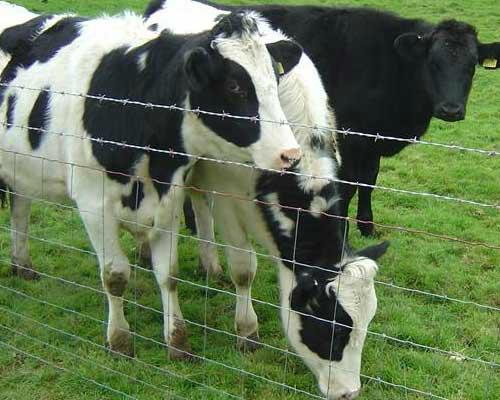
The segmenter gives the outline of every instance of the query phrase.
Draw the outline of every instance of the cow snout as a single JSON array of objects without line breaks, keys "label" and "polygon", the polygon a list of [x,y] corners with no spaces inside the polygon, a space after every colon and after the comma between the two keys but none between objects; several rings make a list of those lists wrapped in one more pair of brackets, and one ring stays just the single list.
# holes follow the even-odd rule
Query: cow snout
[{"label": "cow snout", "polygon": [[465,118],[465,110],[464,105],[453,103],[448,102],[446,103],[442,103],[438,108],[436,113],[436,117],[448,122],[454,122],[462,120]]},{"label": "cow snout", "polygon": [[302,153],[300,148],[292,148],[294,149],[289,149],[282,152],[280,156],[281,164],[281,169],[289,169],[295,167],[300,160],[302,156]]}]

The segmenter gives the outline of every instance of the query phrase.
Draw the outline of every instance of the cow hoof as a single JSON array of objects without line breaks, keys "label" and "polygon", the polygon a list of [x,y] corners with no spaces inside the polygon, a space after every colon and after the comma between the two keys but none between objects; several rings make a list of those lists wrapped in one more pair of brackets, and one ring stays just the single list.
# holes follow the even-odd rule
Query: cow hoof
[{"label": "cow hoof", "polygon": [[374,224],[371,222],[358,222],[357,225],[361,235],[365,237],[374,236],[376,233]]},{"label": "cow hoof", "polygon": [[109,347],[112,353],[117,356],[121,354],[128,358],[132,358],[135,356],[132,338],[130,332],[123,330],[115,333],[110,336],[109,341]]},{"label": "cow hoof", "polygon": [[23,264],[12,261],[11,265],[12,267],[12,274],[21,278],[28,281],[35,281],[40,279],[40,275],[36,272],[35,268],[31,263],[27,264]]},{"label": "cow hoof", "polygon": [[172,335],[168,345],[168,357],[170,360],[181,361],[193,361],[195,358],[192,353],[191,347],[188,340],[187,330],[183,321],[177,320],[175,323],[175,329]]},{"label": "cow hoof", "polygon": [[257,333],[254,333],[249,336],[245,338],[238,338],[237,342],[237,346],[238,350],[244,353],[249,353],[254,352],[260,348],[261,347],[262,347],[261,343],[259,343],[259,337]]}]

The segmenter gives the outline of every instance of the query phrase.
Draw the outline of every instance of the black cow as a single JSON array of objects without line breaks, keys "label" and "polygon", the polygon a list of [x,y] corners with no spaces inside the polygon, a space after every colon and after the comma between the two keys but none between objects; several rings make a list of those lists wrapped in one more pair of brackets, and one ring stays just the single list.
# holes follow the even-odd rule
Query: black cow
[{"label": "black cow", "polygon": [[[237,8],[250,8],[257,10],[277,28],[299,41],[320,72],[336,113],[338,128],[348,130],[401,138],[419,138],[427,131],[432,116],[450,122],[465,119],[466,106],[476,65],[483,64],[493,68],[500,67],[500,43],[480,44],[475,28],[467,23],[451,20],[433,24],[420,19],[403,18],[390,13],[368,8],[354,8],[268,5],[264,6],[225,6],[204,0],[198,1],[227,11]],[[408,142],[381,140],[347,134],[340,137],[340,147],[343,163],[339,177],[347,181],[375,185],[379,170],[380,158],[393,156],[407,146]],[[357,219],[359,228],[363,235],[373,234],[374,225],[363,221],[373,221],[371,202],[372,187],[360,187]],[[343,185],[343,215],[347,216],[349,203],[358,188],[354,185]],[[146,11],[146,17],[161,9],[167,0],[153,0]]]}]

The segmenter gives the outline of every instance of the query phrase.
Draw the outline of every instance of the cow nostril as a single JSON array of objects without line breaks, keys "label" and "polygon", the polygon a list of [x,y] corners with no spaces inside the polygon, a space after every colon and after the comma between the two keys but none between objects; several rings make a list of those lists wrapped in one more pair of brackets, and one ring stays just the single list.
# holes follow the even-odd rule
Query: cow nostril
[{"label": "cow nostril", "polygon": [[460,105],[447,103],[448,104],[444,104],[441,109],[445,114],[453,116],[460,114],[462,112],[462,108]]},{"label": "cow nostril", "polygon": [[295,148],[297,149],[293,149],[287,150],[283,152],[282,153],[280,157],[282,162],[282,168],[292,168],[297,165],[297,164],[300,160],[302,156],[301,151],[299,148]]}]

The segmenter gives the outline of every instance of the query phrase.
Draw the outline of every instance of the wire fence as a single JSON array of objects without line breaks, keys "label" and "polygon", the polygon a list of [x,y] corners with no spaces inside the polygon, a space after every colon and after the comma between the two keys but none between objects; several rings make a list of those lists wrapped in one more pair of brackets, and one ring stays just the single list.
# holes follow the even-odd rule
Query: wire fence
[{"label": "wire fence", "polygon": [[[256,383],[284,391],[284,396],[325,399],[329,394],[316,390],[314,379],[299,383],[293,373],[302,374],[302,363],[313,364],[318,360],[313,355],[309,358],[290,347],[282,337],[289,335],[290,321],[279,339],[267,337],[273,319],[292,314],[331,327],[331,352],[338,328],[350,329],[352,336],[367,335],[367,347],[406,352],[404,356],[428,357],[438,367],[448,363],[467,363],[464,374],[471,368],[498,375],[498,340],[490,351],[474,352],[475,347],[451,349],[432,344],[440,342],[399,334],[398,330],[379,321],[375,327],[362,327],[337,321],[336,309],[348,278],[368,284],[374,283],[376,291],[388,299],[416,295],[420,300],[411,304],[430,308],[446,307],[451,318],[456,313],[486,314],[492,323],[494,333],[500,307],[496,301],[486,304],[471,297],[432,292],[417,282],[413,285],[398,284],[383,272],[376,279],[339,270],[335,272],[336,299],[333,319],[293,309],[278,300],[279,284],[272,277],[278,273],[264,270],[267,285],[273,282],[274,287],[257,290],[250,300],[268,318],[260,323],[264,330],[260,338],[243,336],[234,331],[228,318],[221,314],[222,323],[211,313],[226,313],[234,302],[245,302],[247,319],[249,312],[249,294],[236,294],[223,278],[213,279],[206,270],[201,276],[180,268],[180,276],[169,275],[169,285],[179,286],[182,301],[190,304],[193,317],[183,318],[173,315],[174,324],[185,323],[192,335],[194,350],[165,343],[159,332],[152,332],[148,325],[161,329],[158,320],[165,316],[158,298],[152,299],[143,293],[154,290],[152,279],[159,272],[140,264],[140,246],[128,238],[129,263],[125,266],[131,269],[130,287],[123,300],[132,329],[126,331],[133,340],[134,356],[113,350],[103,342],[110,324],[100,316],[107,314],[104,298],[110,293],[100,287],[92,262],[84,272],[64,264],[71,260],[84,263],[85,258],[95,259],[100,253],[78,240],[84,231],[81,225],[68,224],[64,232],[59,232],[64,223],[54,224],[55,228],[43,228],[52,219],[72,218],[80,213],[102,218],[104,233],[105,217],[96,210],[83,210],[67,202],[56,201],[44,193],[45,163],[67,168],[71,171],[69,197],[73,194],[73,175],[75,170],[86,170],[102,174],[103,187],[108,175],[119,175],[133,181],[152,180],[147,176],[133,175],[7,149],[0,149],[0,166],[2,157],[14,157],[14,166],[28,158],[41,161],[41,195],[31,196],[18,188],[16,177],[10,189],[0,189],[10,195],[38,203],[41,214],[34,225],[37,235],[0,223],[1,238],[28,239],[37,250],[35,259],[42,263],[35,271],[43,283],[28,283],[4,276],[0,276],[0,347],[70,375],[111,395],[134,399],[145,398],[148,389],[165,398],[253,398],[249,393]],[[244,163],[84,136],[74,132],[60,132],[0,120],[5,130],[14,129],[62,138],[67,138],[159,154],[165,157],[183,157],[222,165],[226,168],[246,168],[253,174],[265,172],[377,189],[385,192],[443,202],[451,207],[466,207],[489,210],[496,215],[500,209],[497,198],[490,201],[455,197],[444,194],[367,184],[291,171],[266,170]],[[171,112],[204,114],[216,117],[284,124],[316,131],[334,131],[338,134],[362,136],[368,139],[404,142],[433,147],[441,151],[461,151],[493,159],[500,155],[497,150],[473,148],[457,144],[448,144],[332,129],[328,127],[290,124],[286,121],[271,121],[169,105],[153,104],[132,100],[4,84],[0,84],[17,90],[46,91],[54,95],[116,103],[120,105],[162,109]],[[195,244],[245,255],[266,265],[276,263],[304,269],[313,273],[332,273],[332,268],[299,262],[295,256],[298,237],[296,232],[293,257],[289,259],[264,251],[258,246],[239,246],[217,239],[208,239],[180,231],[154,227],[155,234],[165,234],[174,245],[179,240],[180,248],[192,249]],[[234,193],[169,182],[154,181],[153,183],[205,196],[213,214],[214,202],[223,199],[255,208],[254,220],[261,218],[257,210],[265,206],[297,215],[295,229],[298,230],[303,214],[334,220],[367,223],[353,218],[291,206]],[[407,384],[397,377],[380,377],[376,368],[364,363],[361,372],[334,364],[329,365],[329,377],[339,373],[360,376],[365,384],[396,391],[400,397],[412,395],[427,398],[448,399],[450,395],[442,392],[435,379],[428,389]],[[394,233],[486,251],[499,252],[500,243],[476,239],[409,227],[373,222],[375,226]],[[158,361],[158,349],[176,351],[197,362],[186,367],[181,363]],[[255,356],[241,355],[231,348],[235,340],[262,347],[264,362]],[[17,271],[34,272],[33,266],[0,256],[0,263]],[[118,223],[140,229],[152,229],[151,225],[140,222],[136,214],[129,218],[115,218]],[[9,244],[4,240],[0,252],[5,255]],[[180,252],[180,264],[189,264]],[[103,300],[97,307],[90,299]],[[347,239],[344,231],[343,248],[347,248]],[[92,304],[83,307],[76,299]],[[53,232],[63,238],[52,239]],[[113,359],[128,361],[116,364]],[[182,296],[184,289],[190,296]]]}]

